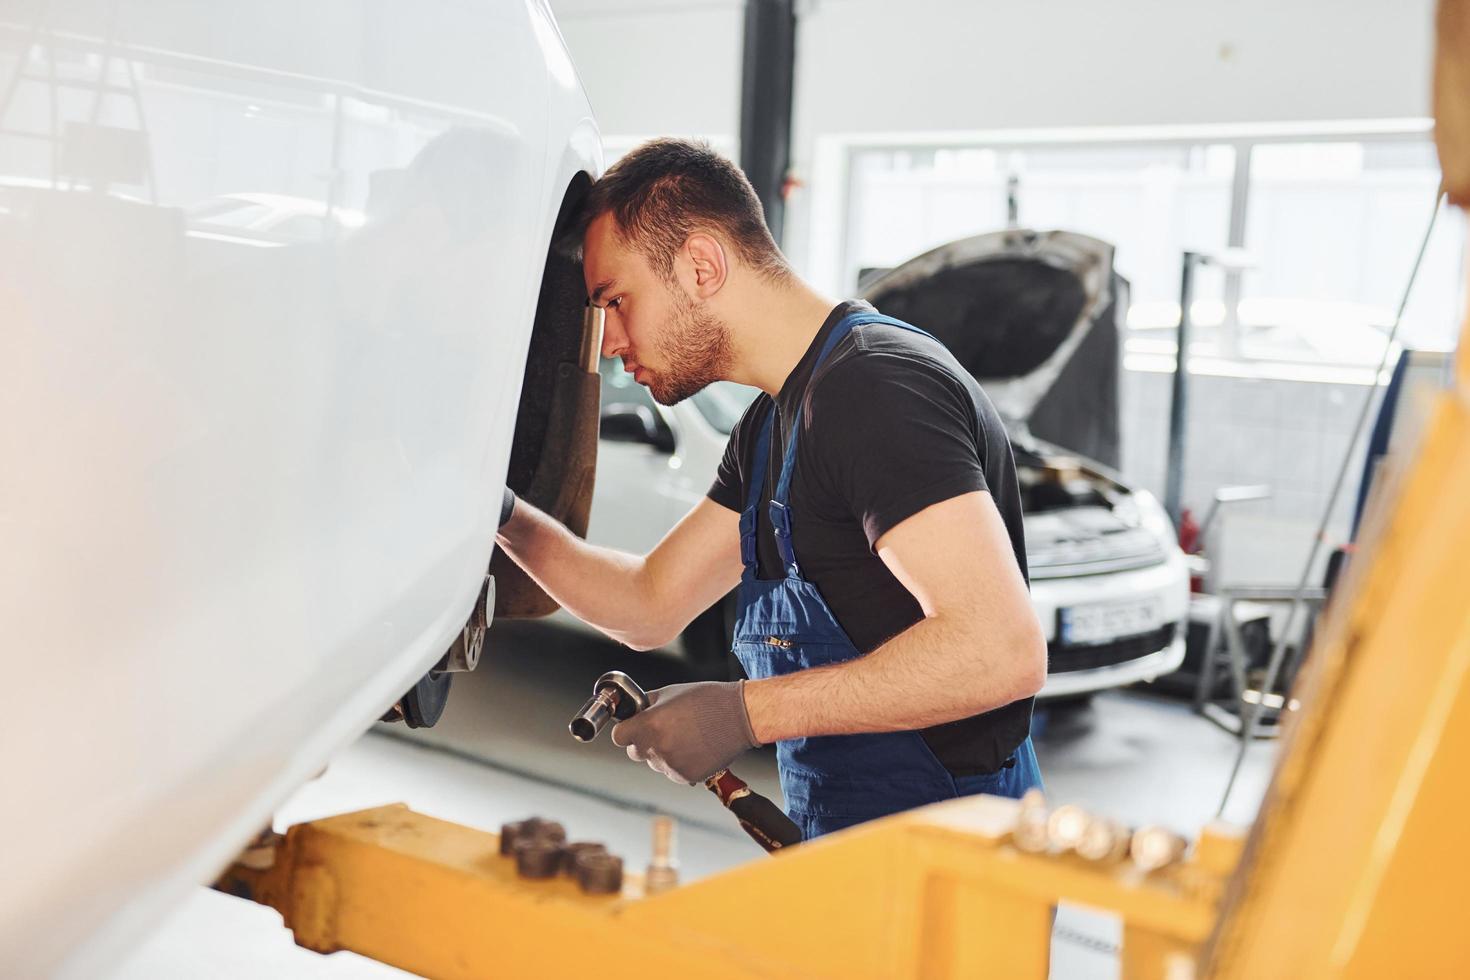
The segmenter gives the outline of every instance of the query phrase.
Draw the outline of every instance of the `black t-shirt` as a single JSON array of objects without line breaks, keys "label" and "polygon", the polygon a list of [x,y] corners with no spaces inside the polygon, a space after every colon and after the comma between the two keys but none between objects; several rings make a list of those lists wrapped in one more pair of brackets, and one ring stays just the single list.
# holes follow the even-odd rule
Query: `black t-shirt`
[{"label": "black t-shirt", "polygon": [[[1017,564],[1027,574],[1019,490],[1011,448],[998,414],[975,380],[940,343],[916,332],[880,323],[857,326],[837,345],[813,377],[813,368],[827,336],[847,313],[873,309],[859,300],[836,306],[776,398],[778,425],[773,430],[758,523],[759,577],[778,578],[784,574],[765,505],[774,491],[799,399],[805,399],[790,495],[794,549],[802,575],[814,584],[860,653],[868,653],[924,618],[920,605],[873,551],[876,541],[891,528],[929,506],[968,492],[989,491],[1007,528]],[[1028,734],[1033,699],[1028,698],[986,713],[923,730],[921,734],[938,759],[957,777],[995,772]],[[744,510],[755,445],[774,400],[763,393],[751,404],[732,433],[709,498],[737,512]]]}]

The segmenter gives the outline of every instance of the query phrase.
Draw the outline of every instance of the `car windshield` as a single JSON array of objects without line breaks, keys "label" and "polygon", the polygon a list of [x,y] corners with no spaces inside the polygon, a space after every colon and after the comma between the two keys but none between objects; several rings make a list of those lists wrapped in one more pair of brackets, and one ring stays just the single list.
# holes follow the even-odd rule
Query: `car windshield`
[{"label": "car windshield", "polygon": [[749,405],[759,392],[757,388],[726,381],[719,381],[711,384],[693,395],[691,399],[700,413],[712,427],[721,433],[728,435]]}]

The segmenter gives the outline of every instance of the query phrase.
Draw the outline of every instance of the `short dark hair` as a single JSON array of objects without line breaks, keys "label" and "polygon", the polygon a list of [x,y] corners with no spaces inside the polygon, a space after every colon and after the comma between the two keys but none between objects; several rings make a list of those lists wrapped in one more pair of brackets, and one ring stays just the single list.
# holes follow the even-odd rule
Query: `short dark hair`
[{"label": "short dark hair", "polygon": [[692,233],[702,226],[718,230],[734,246],[743,262],[771,279],[785,278],[792,270],[767,229],[762,205],[744,171],[702,141],[662,138],[645,142],[617,161],[590,189],[579,227],[582,232],[601,214],[612,213],[619,238],[649,259],[651,265],[665,278],[671,278],[675,255]]}]

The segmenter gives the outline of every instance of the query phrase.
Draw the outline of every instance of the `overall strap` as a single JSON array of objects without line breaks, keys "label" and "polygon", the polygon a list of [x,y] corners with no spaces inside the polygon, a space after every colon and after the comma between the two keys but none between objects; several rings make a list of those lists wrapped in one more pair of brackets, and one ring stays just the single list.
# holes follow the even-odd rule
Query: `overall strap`
[{"label": "overall strap", "polygon": [[760,431],[754,450],[754,457],[749,490],[746,505],[741,514],[739,523],[742,561],[744,565],[744,578],[755,578],[758,565],[757,532],[757,514],[763,491],[772,425],[775,412],[774,401]]},{"label": "overall strap", "polygon": [[[792,527],[789,498],[805,396],[804,392],[798,401],[789,443],[786,447],[779,479],[769,510],[779,554],[789,577],[801,577],[792,542]],[[857,326],[874,323],[882,323],[929,336],[925,331],[899,320],[876,313],[858,312],[846,315],[833,329],[820,351],[813,368],[813,376],[837,344]],[[768,443],[773,410],[762,435],[762,447]],[[764,473],[764,454],[759,464],[762,480]]]}]

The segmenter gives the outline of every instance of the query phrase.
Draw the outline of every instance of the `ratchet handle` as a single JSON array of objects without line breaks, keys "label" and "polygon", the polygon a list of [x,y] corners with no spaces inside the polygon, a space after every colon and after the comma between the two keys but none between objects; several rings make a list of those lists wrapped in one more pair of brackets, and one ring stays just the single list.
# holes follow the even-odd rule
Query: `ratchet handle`
[{"label": "ratchet handle", "polygon": [[725,768],[708,777],[705,786],[735,815],[743,830],[768,852],[773,853],[785,847],[801,843],[803,837],[800,828],[770,799],[750,789],[749,785]]}]

